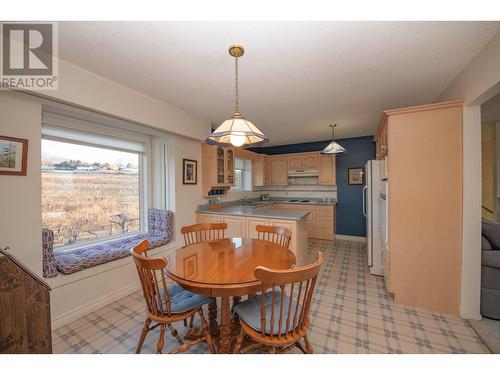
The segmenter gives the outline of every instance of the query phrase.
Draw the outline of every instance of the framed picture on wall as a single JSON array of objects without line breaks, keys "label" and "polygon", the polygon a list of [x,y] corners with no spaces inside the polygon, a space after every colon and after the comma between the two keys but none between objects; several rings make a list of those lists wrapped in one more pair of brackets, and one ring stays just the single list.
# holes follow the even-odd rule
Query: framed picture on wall
[{"label": "framed picture on wall", "polygon": [[27,170],[28,139],[24,139],[14,138],[0,135],[0,175],[13,175],[26,176]]},{"label": "framed picture on wall", "polygon": [[183,159],[183,184],[197,184],[197,160]]},{"label": "framed picture on wall", "polygon": [[362,167],[357,167],[353,168],[348,168],[348,184],[351,185],[363,185],[364,183],[364,168]]}]

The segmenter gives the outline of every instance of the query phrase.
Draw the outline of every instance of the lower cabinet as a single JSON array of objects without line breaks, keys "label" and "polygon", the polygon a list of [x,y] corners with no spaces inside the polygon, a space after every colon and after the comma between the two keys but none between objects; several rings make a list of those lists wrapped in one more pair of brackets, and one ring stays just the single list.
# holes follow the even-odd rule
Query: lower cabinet
[{"label": "lower cabinet", "polygon": [[295,221],[295,220],[272,219],[259,217],[247,217],[197,213],[196,216],[197,223],[209,223],[222,222],[226,223],[228,227],[225,233],[225,237],[238,237],[259,238],[255,227],[258,225],[269,225],[285,227],[290,230],[292,234],[289,248],[296,256],[297,264],[304,264],[307,253],[307,225],[306,220]]},{"label": "lower cabinet", "polygon": [[259,225],[270,225],[269,223],[269,219],[265,218],[251,217],[247,217],[246,220],[247,223],[246,228],[246,236],[249,238],[257,239],[258,238],[258,234],[256,230],[256,226]]},{"label": "lower cabinet", "polygon": [[222,222],[227,223],[228,227],[225,232],[226,237],[246,237],[246,224],[245,217],[237,216],[224,216],[208,214],[197,214],[197,223],[213,223]]},{"label": "lower cabinet", "polygon": [[335,207],[331,205],[308,205],[286,204],[274,204],[270,206],[266,206],[266,208],[274,208],[306,211],[310,212],[306,219],[307,238],[311,238],[327,240],[333,240],[335,236]]}]

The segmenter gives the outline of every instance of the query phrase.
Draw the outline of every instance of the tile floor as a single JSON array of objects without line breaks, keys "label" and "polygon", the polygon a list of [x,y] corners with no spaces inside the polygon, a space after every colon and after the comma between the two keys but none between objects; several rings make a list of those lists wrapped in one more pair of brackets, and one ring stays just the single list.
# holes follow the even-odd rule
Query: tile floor
[{"label": "tile floor", "polygon": [[[425,310],[402,305],[394,305],[385,290],[383,278],[370,275],[366,263],[366,256],[361,243],[341,240],[337,240],[334,247],[330,241],[309,241],[309,251],[312,255],[318,250],[324,251],[325,261],[318,280],[311,310],[311,326],[309,336],[316,353],[488,353],[487,349],[466,322],[460,319]],[[136,292],[53,332],[53,353],[133,353],[144,321],[144,306],[142,292]],[[154,353],[159,330],[149,332],[141,353]],[[176,340],[166,331],[164,353],[176,347]],[[208,347],[203,343],[192,348],[188,353],[208,353]],[[182,335],[185,329],[180,322],[176,327]],[[294,349],[291,353],[299,351]]]}]

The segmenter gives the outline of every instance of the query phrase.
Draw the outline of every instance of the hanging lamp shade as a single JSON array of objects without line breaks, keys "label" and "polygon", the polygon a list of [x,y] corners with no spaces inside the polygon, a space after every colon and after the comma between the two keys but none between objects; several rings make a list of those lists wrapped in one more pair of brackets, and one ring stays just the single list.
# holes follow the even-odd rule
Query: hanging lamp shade
[{"label": "hanging lamp shade", "polygon": [[223,146],[224,147],[234,146],[238,147],[255,146],[259,146],[267,143],[270,140],[264,134],[249,121],[244,118],[239,112],[235,112],[232,117],[226,120],[211,134],[207,137],[206,142],[207,144]]},{"label": "hanging lamp shade", "polygon": [[269,142],[269,138],[264,135],[260,130],[242,116],[239,110],[238,81],[238,58],[244,54],[244,48],[239,45],[233,45],[229,47],[229,54],[235,58],[235,110],[233,116],[226,120],[214,131],[206,138],[205,143],[212,145],[216,145],[224,147],[228,147],[232,146],[239,147],[260,146]]},{"label": "hanging lamp shade", "polygon": [[343,153],[347,150],[339,144],[334,140],[334,128],[338,125],[336,124],[330,124],[332,125],[328,125],[332,128],[332,141],[320,152],[323,154],[339,154]]}]

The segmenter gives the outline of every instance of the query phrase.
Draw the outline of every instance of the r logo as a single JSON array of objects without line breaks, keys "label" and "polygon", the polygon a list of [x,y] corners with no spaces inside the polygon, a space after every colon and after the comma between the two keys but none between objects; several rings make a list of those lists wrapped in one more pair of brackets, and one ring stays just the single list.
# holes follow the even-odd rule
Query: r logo
[{"label": "r logo", "polygon": [[49,23],[44,24],[14,23],[4,23],[2,26],[2,35],[3,39],[2,48],[2,75],[7,76],[41,76],[53,74],[53,54],[54,50],[53,31],[53,25]]}]

